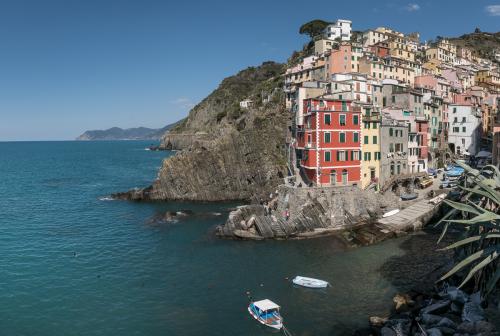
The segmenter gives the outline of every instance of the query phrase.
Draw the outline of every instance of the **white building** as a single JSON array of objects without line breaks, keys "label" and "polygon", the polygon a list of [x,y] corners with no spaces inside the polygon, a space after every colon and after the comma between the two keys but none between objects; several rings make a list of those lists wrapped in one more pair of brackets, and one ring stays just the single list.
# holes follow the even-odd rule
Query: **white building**
[{"label": "white building", "polygon": [[348,41],[351,39],[352,25],[352,21],[348,20],[339,19],[334,23],[329,25],[325,28],[324,35],[325,39],[334,40],[339,38],[343,41]]},{"label": "white building", "polygon": [[249,99],[244,99],[246,100],[240,101],[240,107],[246,109],[250,108],[253,104],[253,101]]},{"label": "white building", "polygon": [[373,95],[372,86],[368,84],[367,76],[362,74],[356,73],[340,74],[338,73],[331,76],[331,81],[329,84],[328,97],[335,99],[344,99],[356,101],[362,103],[372,103],[373,99]]},{"label": "white building", "polygon": [[481,110],[471,105],[457,104],[451,104],[449,107],[449,111],[448,115],[449,119],[449,144],[450,148],[455,154],[460,155],[467,153],[474,155],[478,153],[480,147],[481,131]]}]

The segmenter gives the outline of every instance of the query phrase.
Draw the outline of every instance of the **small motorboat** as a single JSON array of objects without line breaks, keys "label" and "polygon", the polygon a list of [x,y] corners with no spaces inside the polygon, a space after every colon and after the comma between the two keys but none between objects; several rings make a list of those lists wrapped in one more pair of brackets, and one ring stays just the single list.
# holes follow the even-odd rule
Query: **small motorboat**
[{"label": "small motorboat", "polygon": [[296,276],[292,281],[294,284],[310,288],[325,288],[329,286],[329,284],[327,281],[311,278],[299,276]]},{"label": "small motorboat", "polygon": [[384,216],[381,217],[386,218],[392,216],[400,212],[400,210],[398,209],[394,209],[396,210],[392,210],[382,215]]},{"label": "small motorboat", "polygon": [[283,328],[283,320],[279,312],[280,308],[277,304],[267,299],[259,301],[249,303],[248,309],[249,313],[258,321],[262,324],[275,329],[280,330]]},{"label": "small motorboat", "polygon": [[404,201],[406,201],[413,200],[418,198],[418,194],[416,193],[408,193],[410,194],[405,194],[401,195],[401,199]]}]

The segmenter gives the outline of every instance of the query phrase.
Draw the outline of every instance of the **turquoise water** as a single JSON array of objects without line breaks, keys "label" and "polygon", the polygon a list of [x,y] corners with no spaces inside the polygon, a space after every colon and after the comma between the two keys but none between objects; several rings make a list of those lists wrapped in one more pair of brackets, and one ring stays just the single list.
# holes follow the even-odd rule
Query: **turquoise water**
[{"label": "turquoise water", "polygon": [[[397,241],[344,252],[334,238],[284,242],[241,242],[216,239],[213,234],[214,227],[224,221],[232,204],[138,203],[104,200],[110,193],[148,185],[154,178],[163,158],[172,153],[144,151],[149,142],[27,142],[23,143],[0,143],[0,335],[267,335],[273,332],[255,322],[246,311],[247,299],[245,292],[249,289],[255,299],[268,298],[280,304],[286,324],[294,335],[340,335],[365,324],[368,316],[385,311],[396,289],[377,270],[389,257],[402,254]],[[297,274],[325,279],[333,284],[332,289],[316,291],[293,287],[284,279]],[[177,211],[181,209],[193,210],[193,214],[174,222],[162,222],[157,219],[166,211]]]}]

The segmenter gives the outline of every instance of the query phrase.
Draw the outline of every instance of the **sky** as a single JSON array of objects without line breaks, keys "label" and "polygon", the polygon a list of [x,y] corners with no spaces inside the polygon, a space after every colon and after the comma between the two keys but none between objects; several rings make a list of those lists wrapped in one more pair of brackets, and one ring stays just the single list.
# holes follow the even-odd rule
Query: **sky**
[{"label": "sky", "polygon": [[71,140],[87,130],[109,128],[115,126],[125,128],[141,126],[159,128],[185,117],[190,109],[216,88],[222,79],[250,66],[270,60],[284,62],[293,51],[301,48],[308,38],[298,34],[299,26],[313,19],[332,21],[341,18],[353,20],[353,30],[364,30],[384,25],[403,32],[420,31],[422,40],[443,36],[456,36],[473,31],[477,26],[483,31],[500,31],[500,1],[468,0],[401,1],[363,0],[342,1],[324,0],[309,1],[281,0],[224,1],[196,0],[174,1],[131,0],[0,0],[0,141],[33,140]]}]

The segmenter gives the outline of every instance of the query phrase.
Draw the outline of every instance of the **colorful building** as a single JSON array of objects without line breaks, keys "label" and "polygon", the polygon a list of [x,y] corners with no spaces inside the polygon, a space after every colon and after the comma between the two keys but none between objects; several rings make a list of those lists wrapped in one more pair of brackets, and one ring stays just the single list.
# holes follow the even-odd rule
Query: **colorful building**
[{"label": "colorful building", "polygon": [[359,185],[361,178],[361,107],[354,105],[350,100],[317,99],[308,99],[304,101],[304,119],[303,126],[298,129],[297,138],[297,146],[301,169],[312,183],[318,186],[343,185]]}]

